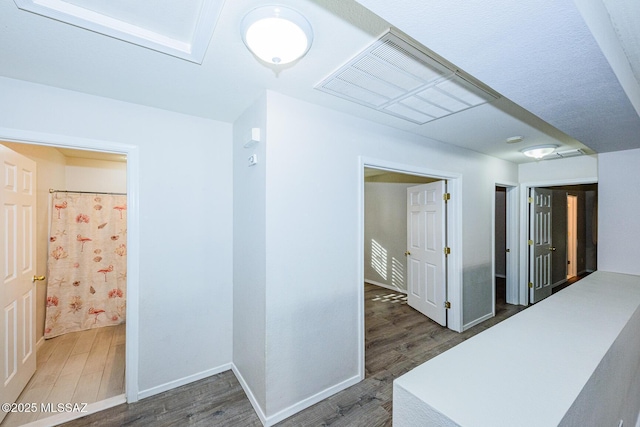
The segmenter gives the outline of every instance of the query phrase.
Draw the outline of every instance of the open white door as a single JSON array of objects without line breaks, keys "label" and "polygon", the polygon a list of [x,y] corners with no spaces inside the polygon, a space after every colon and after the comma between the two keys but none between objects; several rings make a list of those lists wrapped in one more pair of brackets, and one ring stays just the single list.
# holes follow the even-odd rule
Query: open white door
[{"label": "open white door", "polygon": [[[0,292],[1,311],[0,316],[0,368],[2,372],[2,382],[0,386],[0,403],[13,403],[24,388],[36,369],[35,334],[35,287],[34,283],[36,272],[35,241],[36,225],[36,171],[34,162],[0,145],[0,178],[2,187],[0,193],[0,274],[2,285]],[[0,422],[4,417],[6,412],[0,411]]]},{"label": "open white door", "polygon": [[530,293],[530,303],[535,303],[551,295],[552,291],[552,283],[551,279],[552,265],[552,251],[556,251],[552,244],[552,190],[537,188],[530,188],[530,235],[529,248],[530,252],[529,271]]},{"label": "open white door", "polygon": [[446,325],[446,257],[445,253],[446,239],[446,211],[444,198],[446,181],[439,181],[411,187],[407,188],[407,214],[408,304],[423,314],[442,325]]}]

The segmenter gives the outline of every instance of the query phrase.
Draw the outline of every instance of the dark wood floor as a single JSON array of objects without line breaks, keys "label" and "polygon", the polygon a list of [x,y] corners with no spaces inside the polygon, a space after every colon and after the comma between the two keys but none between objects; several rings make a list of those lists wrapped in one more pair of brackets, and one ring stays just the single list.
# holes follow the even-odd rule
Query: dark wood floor
[{"label": "dark wood floor", "polygon": [[[366,378],[359,383],[281,422],[277,426],[391,426],[392,415],[392,383],[394,379],[422,363],[520,311],[526,307],[509,305],[497,298],[495,317],[462,333],[454,332],[439,325],[423,316],[407,305],[403,295],[386,289],[366,284],[365,289],[365,362]],[[201,426],[262,426],[233,373],[228,371],[218,375],[130,404],[124,404],[63,425],[70,427],[87,426],[174,426],[178,425]]]}]

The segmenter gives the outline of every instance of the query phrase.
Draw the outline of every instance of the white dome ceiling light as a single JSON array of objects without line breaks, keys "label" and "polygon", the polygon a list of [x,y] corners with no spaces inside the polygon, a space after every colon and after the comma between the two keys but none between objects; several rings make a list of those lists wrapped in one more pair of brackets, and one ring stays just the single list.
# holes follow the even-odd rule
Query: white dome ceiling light
[{"label": "white dome ceiling light", "polygon": [[546,145],[542,145],[526,148],[520,151],[525,155],[534,159],[539,160],[548,155],[554,152],[558,145],[548,144]]},{"label": "white dome ceiling light", "polygon": [[242,19],[242,38],[244,43],[253,54],[261,60],[272,65],[281,65],[293,62],[304,56],[310,48],[313,38],[312,27],[305,17],[296,11],[282,6],[264,6],[252,10]]}]

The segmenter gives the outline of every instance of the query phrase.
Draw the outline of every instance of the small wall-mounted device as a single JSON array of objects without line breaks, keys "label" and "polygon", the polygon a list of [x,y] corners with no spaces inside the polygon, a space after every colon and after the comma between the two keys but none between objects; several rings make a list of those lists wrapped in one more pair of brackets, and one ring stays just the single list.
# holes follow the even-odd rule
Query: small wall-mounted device
[{"label": "small wall-mounted device", "polygon": [[257,154],[252,154],[248,159],[248,166],[254,166],[258,163]]},{"label": "small wall-mounted device", "polygon": [[260,142],[260,128],[251,128],[251,133],[248,140],[244,145],[245,148],[249,148],[254,146],[255,145],[259,142]]}]

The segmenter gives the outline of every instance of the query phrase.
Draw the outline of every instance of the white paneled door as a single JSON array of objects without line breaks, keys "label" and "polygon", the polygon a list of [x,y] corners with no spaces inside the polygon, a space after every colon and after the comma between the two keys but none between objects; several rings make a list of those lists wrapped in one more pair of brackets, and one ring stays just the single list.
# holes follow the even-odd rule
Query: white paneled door
[{"label": "white paneled door", "polygon": [[431,183],[409,187],[407,191],[407,235],[408,293],[408,304],[423,314],[442,325],[446,325],[446,257],[445,253],[446,239],[446,205],[443,197],[445,193],[445,180]]},{"label": "white paneled door", "polygon": [[[0,202],[1,209],[0,214],[0,276],[2,280],[2,288],[0,292],[1,311],[0,316],[0,366],[2,377],[0,392],[0,403],[10,403],[15,401],[35,371],[36,366],[35,337],[35,287],[34,283],[36,272],[35,242],[36,222],[36,170],[34,162],[0,145],[0,177],[1,181]],[[0,410],[0,421],[5,417],[5,412]]]},{"label": "white paneled door", "polygon": [[552,253],[555,249],[552,244],[552,190],[537,188],[531,188],[529,201],[530,211],[530,237],[529,244],[530,260],[529,262],[530,302],[535,303],[551,295],[552,291],[552,280],[551,276],[552,270]]}]

